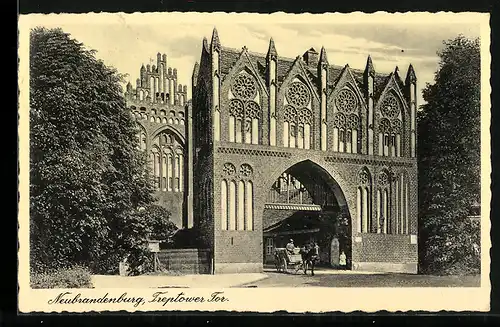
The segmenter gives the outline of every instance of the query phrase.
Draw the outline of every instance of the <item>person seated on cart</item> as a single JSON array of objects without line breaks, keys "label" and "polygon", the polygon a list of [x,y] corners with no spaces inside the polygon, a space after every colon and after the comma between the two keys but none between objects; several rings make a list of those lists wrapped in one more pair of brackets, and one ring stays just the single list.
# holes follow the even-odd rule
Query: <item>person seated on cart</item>
[{"label": "person seated on cart", "polygon": [[294,254],[295,247],[293,239],[290,239],[289,243],[286,245],[286,249],[289,254]]}]

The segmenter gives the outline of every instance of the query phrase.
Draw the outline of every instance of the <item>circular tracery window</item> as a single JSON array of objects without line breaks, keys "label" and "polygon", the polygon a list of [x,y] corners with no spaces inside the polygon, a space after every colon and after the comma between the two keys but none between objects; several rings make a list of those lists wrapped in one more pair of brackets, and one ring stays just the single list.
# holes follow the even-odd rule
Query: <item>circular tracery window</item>
[{"label": "circular tracery window", "polygon": [[284,116],[284,120],[290,122],[295,122],[297,115],[297,111],[294,107],[290,106],[286,106],[285,109]]},{"label": "circular tracery window", "polygon": [[383,132],[390,132],[391,130],[391,124],[389,120],[387,119],[383,118],[380,120],[379,127],[380,131]]},{"label": "circular tracery window", "polygon": [[226,175],[231,175],[236,172],[236,167],[231,163],[225,163],[223,167],[223,170]]},{"label": "circular tracery window", "polygon": [[369,175],[367,171],[366,170],[362,170],[359,174],[358,177],[360,185],[361,184],[368,184],[369,182]]},{"label": "circular tracery window", "polygon": [[246,117],[251,118],[259,118],[260,116],[260,109],[259,105],[255,102],[254,101],[250,101],[246,103],[246,109],[245,113]]},{"label": "circular tracery window", "polygon": [[392,126],[392,131],[395,133],[399,133],[401,132],[402,124],[401,120],[397,119],[395,120],[393,120],[391,124]]},{"label": "circular tracery window", "polygon": [[359,125],[359,117],[355,114],[350,114],[348,120],[348,127],[352,129],[358,129]]},{"label": "circular tracery window", "polygon": [[380,186],[382,186],[387,185],[389,181],[389,177],[388,177],[387,173],[383,172],[379,174],[378,182]]},{"label": "circular tracery window", "polygon": [[240,168],[240,174],[245,177],[248,177],[252,175],[253,174],[253,170],[251,166],[247,164],[242,164]]},{"label": "circular tracery window", "polygon": [[311,124],[312,118],[312,114],[310,110],[306,108],[304,108],[300,110],[298,114],[298,119],[299,123],[307,124]]},{"label": "circular tracery window", "polygon": [[254,99],[256,95],[257,91],[255,80],[251,77],[246,74],[239,74],[235,79],[232,85],[231,89],[234,95],[241,98],[246,99]]},{"label": "circular tracery window", "polygon": [[244,105],[242,101],[237,99],[233,99],[230,101],[229,108],[230,114],[235,117],[243,117],[244,109]]},{"label": "circular tracery window", "polygon": [[339,112],[335,114],[334,121],[334,126],[340,128],[344,127],[346,122],[346,118],[344,114]]},{"label": "circular tracery window", "polygon": [[355,95],[352,91],[347,89],[342,89],[339,93],[336,99],[336,105],[337,107],[340,111],[351,112],[355,111],[357,108],[357,99]]},{"label": "circular tracery window", "polygon": [[399,108],[399,103],[397,99],[392,95],[391,95],[385,99],[382,104],[381,110],[384,115],[385,116],[391,118],[395,118],[399,116],[400,109]]},{"label": "circular tracery window", "polygon": [[299,82],[293,82],[289,87],[286,92],[286,98],[288,102],[289,103],[297,107],[303,107],[309,104],[310,99],[310,95],[309,91],[305,85],[303,83]]}]

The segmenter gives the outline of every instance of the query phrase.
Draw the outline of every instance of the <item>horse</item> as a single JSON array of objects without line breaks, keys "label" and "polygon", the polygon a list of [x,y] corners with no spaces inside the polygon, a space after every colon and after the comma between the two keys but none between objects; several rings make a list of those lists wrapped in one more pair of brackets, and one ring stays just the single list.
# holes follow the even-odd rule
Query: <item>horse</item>
[{"label": "horse", "polygon": [[302,259],[304,272],[307,276],[307,271],[308,265],[311,269],[311,275],[314,276],[314,268],[315,264],[318,259],[319,255],[318,247],[317,246],[313,246],[310,248],[307,247],[301,248],[300,252]]}]

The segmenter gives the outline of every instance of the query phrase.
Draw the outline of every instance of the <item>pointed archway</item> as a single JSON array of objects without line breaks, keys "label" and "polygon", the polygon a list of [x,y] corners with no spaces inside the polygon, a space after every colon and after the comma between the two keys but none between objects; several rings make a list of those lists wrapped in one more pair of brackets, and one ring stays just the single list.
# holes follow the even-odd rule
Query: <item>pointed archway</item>
[{"label": "pointed archway", "polygon": [[322,167],[310,160],[304,160],[293,165],[281,173],[268,189],[265,202],[262,221],[263,225],[263,251],[264,265],[271,264],[274,259],[273,254],[275,248],[284,247],[291,238],[296,246],[303,246],[308,243],[315,242],[320,246],[320,265],[338,267],[339,255],[343,250],[346,254],[348,265],[350,267],[351,249],[351,219],[346,199],[343,190],[331,174]]}]

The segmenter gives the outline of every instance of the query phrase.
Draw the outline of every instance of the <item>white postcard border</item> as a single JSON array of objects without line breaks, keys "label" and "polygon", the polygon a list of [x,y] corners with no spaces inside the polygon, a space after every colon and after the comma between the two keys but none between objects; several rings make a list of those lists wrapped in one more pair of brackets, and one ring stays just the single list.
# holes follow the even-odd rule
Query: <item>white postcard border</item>
[{"label": "white postcard border", "polygon": [[[490,302],[490,203],[491,199],[490,180],[491,169],[490,152],[490,73],[491,57],[489,49],[490,41],[489,14],[469,13],[406,13],[392,14],[384,13],[366,14],[358,12],[350,14],[286,14],[282,13],[266,14],[187,13],[111,14],[81,14],[21,15],[19,19],[19,168],[19,254],[19,311],[24,312],[81,312],[104,311],[154,311],[159,310],[206,311],[233,310],[237,311],[270,312],[281,310],[292,312],[325,312],[338,311],[347,312],[358,311],[373,312],[381,310],[394,311],[422,310],[427,311],[489,311]],[[162,24],[168,15],[168,21],[197,22],[206,21],[228,24],[255,21],[257,15],[260,23],[272,22],[319,23],[334,20],[338,23],[357,24],[378,22],[388,24],[400,22],[420,24],[431,16],[434,21],[462,22],[466,21],[481,24],[481,76],[482,86],[481,109],[481,140],[482,144],[481,163],[481,248],[482,264],[481,287],[473,288],[270,288],[248,289],[240,288],[218,289],[120,289],[36,290],[29,288],[29,88],[29,29],[38,24],[54,25],[85,20],[87,24],[104,24],[118,17],[124,24]],[[64,292],[79,293],[81,298],[101,298],[107,293],[108,298],[117,297],[125,293],[130,297],[143,297],[146,303],[135,306],[129,303],[111,304],[49,304],[51,299]],[[176,295],[181,292],[188,296],[202,296],[207,300],[212,292],[224,292],[223,296],[230,300],[225,302],[177,303],[147,303],[156,291],[167,291],[169,295]]]}]

